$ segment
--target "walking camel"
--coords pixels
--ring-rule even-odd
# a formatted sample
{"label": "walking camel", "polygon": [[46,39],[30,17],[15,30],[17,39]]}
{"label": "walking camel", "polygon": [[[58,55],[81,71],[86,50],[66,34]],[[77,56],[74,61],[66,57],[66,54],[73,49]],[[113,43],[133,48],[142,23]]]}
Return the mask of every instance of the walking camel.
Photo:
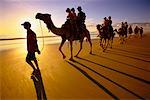
{"label": "walking camel", "polygon": [[99,33],[100,41],[100,45],[102,48],[104,53],[105,51],[110,44],[110,48],[112,48],[113,40],[115,33],[114,35],[113,27],[112,30],[106,30],[106,29],[102,27],[103,26],[99,24],[96,26]]}
{"label": "walking camel", "polygon": [[73,49],[72,45],[74,40],[80,40],[80,48],[78,52],[75,56],[75,57],[79,57],[78,56],[82,49],[82,46],[84,38],[86,37],[90,45],[90,54],[92,54],[92,46],[90,34],[88,30],[86,29],[82,29],[82,32],[84,33],[80,33],[79,38],[76,38],[75,35],[73,35],[70,31],[70,29],[62,28],[64,27],[58,28],[56,27],[53,22],[51,18],[51,16],[52,15],[48,14],[37,13],[35,17],[37,19],[41,20],[46,24],[49,31],[53,31],[51,32],[56,35],[61,36],[62,40],[60,45],[59,50],[61,53],[63,57],[64,60],[66,57],[64,53],[63,53],[61,49],[63,46],[66,40],[68,40],[70,42],[71,58],[68,60],[73,60]]}

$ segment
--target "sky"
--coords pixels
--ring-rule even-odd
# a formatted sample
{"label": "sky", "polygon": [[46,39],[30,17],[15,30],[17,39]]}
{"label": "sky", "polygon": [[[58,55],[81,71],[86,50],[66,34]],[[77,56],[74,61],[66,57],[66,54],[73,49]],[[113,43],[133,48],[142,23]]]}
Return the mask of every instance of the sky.
{"label": "sky", "polygon": [[[26,36],[26,32],[25,30],[20,24],[24,22],[24,21],[28,21],[30,22],[32,26],[32,30],[36,32],[39,36],[41,32],[41,26],[40,28],[39,20],[35,19],[35,17],[36,13],[40,12],[41,13],[47,13],[51,14],[53,22],[57,27],[61,27],[61,25],[65,22],[67,14],[65,13],[66,8],[70,8],[74,7],[75,9],[79,6],[81,6],[83,10],[86,14],[86,24],[91,32],[95,30],[95,25],[103,22],[103,18],[105,17],[112,16],[112,19],[113,23],[119,23],[122,21],[126,21],[129,23],[134,23],[139,22],[141,23],[150,22],[150,0],[0,0],[0,36],[10,35],[13,36],[17,35],[22,36]],[[45,26],[45,24],[41,22],[42,24],[42,30],[44,30],[44,35],[49,35],[48,31]],[[77,10],[76,13],[78,13]],[[50,35],[52,35],[51,32]]]}

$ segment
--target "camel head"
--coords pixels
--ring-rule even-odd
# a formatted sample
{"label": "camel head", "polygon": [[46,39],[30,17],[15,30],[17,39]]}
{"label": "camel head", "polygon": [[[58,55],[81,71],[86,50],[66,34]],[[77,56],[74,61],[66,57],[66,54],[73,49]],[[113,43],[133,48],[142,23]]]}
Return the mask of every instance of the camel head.
{"label": "camel head", "polygon": [[98,28],[96,29],[100,29],[101,25],[99,24],[95,26]]}
{"label": "camel head", "polygon": [[52,15],[48,14],[37,13],[35,17],[37,19],[44,21],[45,24],[50,18],[51,16]]}

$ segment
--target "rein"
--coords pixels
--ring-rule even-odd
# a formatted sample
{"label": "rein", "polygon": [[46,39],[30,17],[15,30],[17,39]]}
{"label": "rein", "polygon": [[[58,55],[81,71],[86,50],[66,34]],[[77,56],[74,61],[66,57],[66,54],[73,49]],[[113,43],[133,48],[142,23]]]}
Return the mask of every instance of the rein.
{"label": "rein", "polygon": [[43,31],[40,19],[39,21],[41,30],[42,38],[42,46],[41,53],[43,51],[44,47],[44,38]]}

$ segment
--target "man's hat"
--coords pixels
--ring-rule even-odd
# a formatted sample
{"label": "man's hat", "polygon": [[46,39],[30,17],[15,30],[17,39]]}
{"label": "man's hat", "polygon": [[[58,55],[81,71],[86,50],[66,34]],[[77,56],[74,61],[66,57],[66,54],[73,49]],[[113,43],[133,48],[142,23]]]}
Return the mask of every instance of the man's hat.
{"label": "man's hat", "polygon": [[78,6],[77,10],[78,8],[78,10],[82,10],[81,6]]}
{"label": "man's hat", "polygon": [[24,23],[20,25],[27,26],[31,27],[31,24],[28,22],[24,22]]}

